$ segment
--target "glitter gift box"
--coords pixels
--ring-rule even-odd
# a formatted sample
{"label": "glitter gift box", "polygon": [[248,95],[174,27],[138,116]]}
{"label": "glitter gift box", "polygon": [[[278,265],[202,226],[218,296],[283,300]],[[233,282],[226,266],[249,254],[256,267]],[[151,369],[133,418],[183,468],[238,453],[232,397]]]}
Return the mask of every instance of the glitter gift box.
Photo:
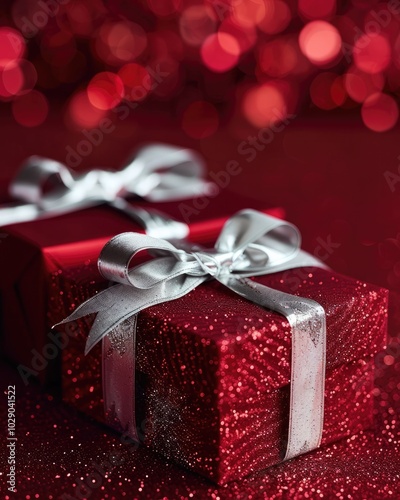
{"label": "glitter gift box", "polygon": [[[281,461],[288,424],[291,336],[289,324],[282,316],[264,309],[236,295],[217,282],[211,281],[203,284],[183,298],[149,308],[139,314],[137,333],[136,362],[136,419],[140,437],[157,452],[220,484],[238,479]],[[382,349],[386,340],[388,291],[320,268],[302,268],[255,278],[259,282],[270,287],[317,301],[325,308],[327,320],[327,374],[325,390],[323,445],[373,426],[374,354]],[[80,320],[79,327],[63,355],[63,396],[65,400],[89,415],[118,429],[112,410],[104,417],[102,393],[102,357],[106,358],[110,349],[118,351],[122,364],[131,350],[132,336],[114,333],[107,348],[97,345],[86,357],[83,352],[91,322]],[[81,292],[79,303],[91,296],[96,289],[94,285]],[[120,379],[115,389],[124,392],[132,379]]]}
{"label": "glitter gift box", "polygon": [[[58,288],[59,273],[73,274],[75,267],[79,266],[79,274],[76,278],[78,290],[82,283],[88,283],[97,277],[97,258],[102,247],[115,234],[126,231],[144,232],[140,226],[126,215],[104,205],[52,218],[11,225],[2,228],[3,237],[0,252],[7,257],[0,260],[2,280],[0,285],[1,303],[1,336],[2,352],[11,360],[19,365],[21,375],[28,383],[34,375],[44,383],[57,386],[59,379],[59,351],[65,342],[52,334],[49,328],[63,317],[71,306],[71,300],[65,310],[63,288]],[[152,204],[134,199],[134,205],[148,209],[154,208],[178,220],[187,219],[191,239],[200,243],[216,236],[230,213],[250,202],[245,198],[230,195],[225,189],[215,198],[205,198],[202,209],[196,209],[195,200],[187,200]],[[259,201],[259,208],[278,217],[285,216],[281,208],[267,208]]]}

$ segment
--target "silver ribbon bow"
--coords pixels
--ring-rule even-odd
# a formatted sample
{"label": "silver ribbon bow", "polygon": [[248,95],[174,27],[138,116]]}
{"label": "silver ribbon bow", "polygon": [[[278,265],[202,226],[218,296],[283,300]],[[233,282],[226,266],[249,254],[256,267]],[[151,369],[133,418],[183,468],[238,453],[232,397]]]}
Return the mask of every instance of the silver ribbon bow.
{"label": "silver ribbon bow", "polygon": [[121,199],[129,195],[137,195],[153,202],[172,201],[206,194],[212,183],[204,181],[205,166],[201,157],[192,150],[161,144],[152,144],[139,150],[135,157],[123,168],[116,172],[99,169],[77,174],[70,171],[67,166],[54,160],[33,156],[27,160],[11,183],[9,190],[12,197],[23,202],[0,206],[0,226],[54,216],[101,204],[108,203],[121,211]]}
{"label": "silver ribbon bow", "polygon": [[[102,339],[106,341],[109,334],[127,318],[133,317],[133,346],[135,342],[136,314],[153,305],[177,299],[185,295],[212,277],[243,297],[261,306],[280,313],[286,317],[291,327],[292,343],[290,406],[288,441],[284,461],[311,450],[319,446],[323,427],[326,340],[326,321],[324,308],[314,301],[277,291],[247,278],[305,266],[326,267],[323,263],[300,249],[300,234],[297,228],[291,224],[252,210],[244,210],[233,216],[223,227],[214,249],[206,250],[177,248],[168,241],[136,233],[123,233],[110,240],[102,250],[98,263],[101,274],[107,279],[119,283],[93,297],[80,306],[60,324],[75,320],[89,314],[97,313],[87,340],[85,354]],[[134,439],[137,439],[134,400],[134,349],[131,364],[114,368],[111,372],[128,375],[131,395],[117,390],[111,395],[105,394],[105,401],[113,400],[117,416]],[[150,260],[131,268],[132,261],[138,253],[147,249],[154,257]],[[113,382],[108,381],[104,386],[113,391]]]}

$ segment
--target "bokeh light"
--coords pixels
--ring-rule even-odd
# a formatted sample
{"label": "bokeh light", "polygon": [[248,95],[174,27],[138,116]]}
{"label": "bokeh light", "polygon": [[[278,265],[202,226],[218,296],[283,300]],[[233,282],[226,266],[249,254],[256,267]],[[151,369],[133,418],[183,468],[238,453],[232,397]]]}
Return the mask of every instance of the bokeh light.
{"label": "bokeh light", "polygon": [[379,73],[375,74],[369,74],[365,73],[353,65],[344,76],[345,87],[347,92],[352,99],[357,102],[362,103],[371,95],[383,89],[385,81],[383,75]]}
{"label": "bokeh light", "polygon": [[125,65],[119,70],[118,75],[123,83],[125,96],[128,99],[134,101],[141,101],[148,95],[153,85],[152,79],[147,69],[141,65],[136,63],[130,63]]}
{"label": "bokeh light", "polygon": [[0,68],[0,96],[6,98],[18,95],[22,88],[24,83],[24,76],[20,66],[15,61],[9,63],[4,67]]}
{"label": "bokeh light", "polygon": [[333,82],[331,88],[331,96],[333,101],[336,105],[337,106],[341,106],[345,104],[347,100],[347,95],[346,90],[344,85],[344,81],[342,76],[337,76]]}
{"label": "bokeh light", "polygon": [[12,28],[6,27],[0,27],[0,68],[3,68],[9,64],[18,60],[24,55],[25,49],[25,45],[24,40],[20,33]]}
{"label": "bokeh light", "polygon": [[180,36],[172,30],[160,29],[159,31],[148,34],[148,46],[147,50],[150,56],[147,60],[148,65],[155,67],[156,62],[169,60],[178,62],[185,58],[185,48]]}
{"label": "bokeh light", "polygon": [[182,12],[179,23],[180,35],[187,44],[193,46],[200,46],[208,36],[215,32],[216,26],[216,22],[211,15],[210,9],[202,5],[193,5],[188,7]]}
{"label": "bokeh light", "polygon": [[290,23],[291,19],[291,12],[289,7],[287,3],[282,0],[265,0],[265,13],[263,18],[258,24],[259,29],[268,35],[272,35],[280,33],[286,29]]}
{"label": "bokeh light", "polygon": [[258,64],[262,72],[272,77],[282,77],[286,76],[295,70],[299,62],[299,58],[298,49],[295,43],[290,38],[284,37],[286,38],[281,37],[271,41],[260,47],[258,55]]}
{"label": "bokeh light", "polygon": [[387,68],[391,60],[391,47],[386,37],[379,34],[374,34],[368,35],[364,34],[358,38],[354,46],[353,55],[355,65],[362,71],[373,74],[381,72]]}
{"label": "bokeh light", "polygon": [[262,23],[266,13],[266,6],[264,0],[242,0],[239,2],[232,2],[231,7],[232,12],[231,16],[235,23],[236,23],[240,26],[247,27],[252,27]]}
{"label": "bokeh light", "polygon": [[[70,32],[76,35],[79,35],[84,37],[89,36],[93,33],[94,27],[94,20],[92,14],[91,7],[93,8],[90,2],[85,2],[81,0],[72,2],[66,11],[66,15],[68,19],[69,24]],[[96,7],[99,8],[98,4]],[[65,28],[65,24],[63,27]]]}
{"label": "bokeh light", "polygon": [[268,83],[251,88],[245,95],[243,103],[243,110],[246,117],[250,123],[257,127],[262,127],[269,126],[283,120],[287,114],[287,102],[281,88],[274,82],[270,82]]}
{"label": "bokeh light", "polygon": [[112,72],[106,71],[107,72],[102,72],[95,75],[88,84],[87,91],[88,98],[91,104],[95,107],[102,110],[110,110],[120,103],[124,95],[124,85],[120,77]]}
{"label": "bokeh light", "polygon": [[94,53],[103,61],[114,66],[118,66],[122,63],[133,61],[144,51],[147,45],[147,37],[145,32],[141,26],[135,23],[124,21],[119,22],[108,22],[103,24],[96,35],[94,41]]}
{"label": "bokeh light", "polygon": [[48,102],[45,96],[40,92],[34,90],[14,100],[12,104],[12,110],[14,118],[17,123],[26,127],[35,127],[42,124],[45,120],[48,114],[49,108]]}
{"label": "bokeh light", "polygon": [[325,65],[335,60],[340,52],[341,46],[341,38],[337,29],[330,24],[324,21],[312,21],[305,26],[300,33],[299,40],[299,44],[302,52],[313,64],[320,65]]}
{"label": "bokeh light", "polygon": [[22,59],[8,63],[5,67],[0,68],[0,97],[6,100],[15,96],[26,94],[33,89],[37,81],[37,74],[35,66],[30,61],[23,59]]}
{"label": "bokeh light", "polygon": [[89,129],[97,126],[99,122],[105,115],[106,111],[93,106],[90,102],[86,91],[77,91],[71,98],[68,103],[66,119],[71,128],[84,129]]}
{"label": "bokeh light", "polygon": [[338,105],[338,99],[339,101],[337,94],[335,95],[333,91],[333,87],[338,76],[334,73],[328,72],[323,72],[316,76],[311,84],[310,89],[310,96],[313,103],[319,108],[325,110],[330,110],[336,108]]}
{"label": "bokeh light", "polygon": [[195,101],[188,106],[183,113],[182,122],[182,128],[186,134],[195,139],[203,139],[215,133],[218,128],[219,122],[217,110],[212,104],[206,101]]}
{"label": "bokeh light", "polygon": [[206,0],[143,0],[136,2],[101,0],[75,0],[68,2],[39,3],[26,0],[16,0],[6,7],[0,29],[0,100],[11,106],[34,89],[59,102],[66,102],[65,119],[71,127],[95,127],[105,115],[125,100],[151,107],[158,102],[180,116],[188,130],[194,129],[190,122],[192,102],[202,103],[203,121],[215,124],[213,114],[219,108],[248,127],[268,126],[275,121],[271,108],[283,116],[316,107],[327,112],[337,108],[349,112],[356,109],[369,117],[376,106],[371,96],[391,93],[395,100],[400,90],[400,17],[394,14],[394,7],[378,0],[373,6],[365,0],[354,0],[348,3],[335,0]]}
{"label": "bokeh light", "polygon": [[206,39],[201,48],[201,54],[204,64],[210,69],[215,72],[224,72],[234,67],[238,61],[240,53],[240,47],[236,39],[232,35],[223,32],[211,35]]}
{"label": "bokeh light", "polygon": [[397,122],[399,113],[398,106],[395,100],[391,96],[381,93],[375,93],[366,99],[362,106],[361,113],[364,124],[370,129],[376,132],[383,132],[392,129]]}
{"label": "bokeh light", "polygon": [[37,82],[38,77],[36,69],[34,65],[29,61],[25,59],[21,59],[18,64],[23,74],[24,80],[23,87],[19,90],[19,95],[26,93],[32,90],[35,86]]}
{"label": "bokeh light", "polygon": [[219,33],[226,33],[232,36],[237,41],[240,51],[240,55],[251,49],[256,44],[257,40],[257,32],[255,28],[251,26],[247,27],[241,27],[234,23],[231,18],[225,18],[222,22],[219,28]]}

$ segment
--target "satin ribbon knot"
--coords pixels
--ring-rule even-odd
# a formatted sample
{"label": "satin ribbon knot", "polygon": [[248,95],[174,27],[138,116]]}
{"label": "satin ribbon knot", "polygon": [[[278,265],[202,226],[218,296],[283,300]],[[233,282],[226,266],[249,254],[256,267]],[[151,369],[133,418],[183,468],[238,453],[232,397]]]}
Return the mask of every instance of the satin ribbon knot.
{"label": "satin ribbon knot", "polygon": [[[212,277],[223,280],[228,277],[250,277],[275,272],[288,262],[294,262],[300,251],[300,236],[297,229],[292,225],[252,210],[244,210],[229,220],[225,225],[213,249],[195,249],[185,250],[177,247],[168,241],[146,235],[131,233],[121,233],[107,243],[101,253],[98,263],[100,273],[108,280],[140,289],[148,289],[176,279],[185,275],[191,277]],[[150,261],[133,266],[135,260],[142,251],[148,251],[153,257]]]}

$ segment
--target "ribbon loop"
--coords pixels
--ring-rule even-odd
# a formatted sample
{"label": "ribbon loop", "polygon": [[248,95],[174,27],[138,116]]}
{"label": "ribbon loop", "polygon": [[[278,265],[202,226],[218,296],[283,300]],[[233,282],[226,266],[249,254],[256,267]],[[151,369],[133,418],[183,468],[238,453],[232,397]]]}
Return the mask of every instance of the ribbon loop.
{"label": "ribbon loop", "polygon": [[[130,285],[142,289],[147,289],[165,281],[170,280],[194,269],[196,265],[192,256],[183,250],[179,250],[173,245],[167,241],[143,234],[129,233],[122,233],[111,239],[104,247],[100,254],[98,265],[100,273],[104,278],[125,285]],[[142,263],[131,269],[130,265],[133,259],[141,252],[156,250],[158,255],[162,255],[164,258],[159,258],[152,261]]]}
{"label": "ribbon loop", "polygon": [[301,237],[297,228],[291,224],[272,217],[265,217],[262,213],[248,209],[240,212],[230,219],[225,225],[222,230],[215,246],[219,251],[228,252],[232,252],[235,260],[238,255],[243,254],[242,260],[247,262],[251,272],[259,273],[265,270],[265,266],[269,267],[274,266],[279,266],[291,261],[299,253],[301,241]]}
{"label": "ribbon loop", "polygon": [[[66,166],[59,162],[49,159],[36,156],[32,156],[25,162],[10,185],[9,191],[14,198],[31,203],[41,205],[43,201],[49,195],[45,193],[57,191],[61,189],[71,189],[74,183],[74,179],[71,173]],[[47,184],[52,178],[55,182],[51,189],[46,192],[45,188],[51,188]]]}

